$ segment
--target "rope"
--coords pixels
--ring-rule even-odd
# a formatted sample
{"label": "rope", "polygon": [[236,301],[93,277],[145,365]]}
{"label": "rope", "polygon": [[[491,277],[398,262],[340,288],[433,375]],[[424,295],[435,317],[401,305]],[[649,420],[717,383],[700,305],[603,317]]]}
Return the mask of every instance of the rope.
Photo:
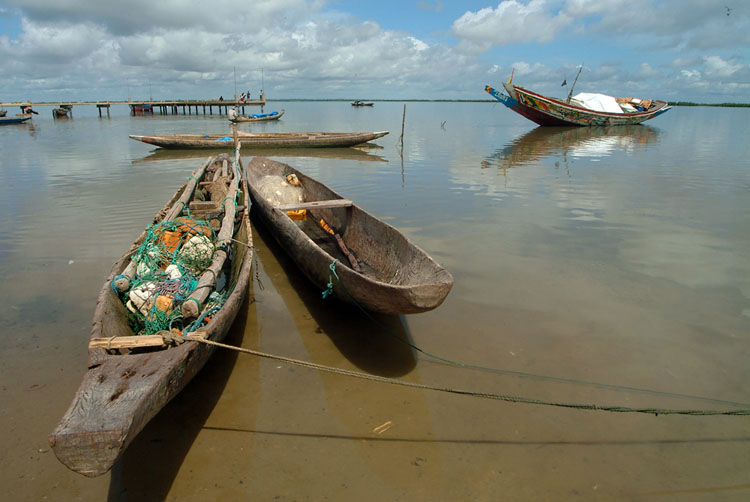
{"label": "rope", "polygon": [[[363,315],[378,326],[390,336],[404,344],[428,357],[456,367],[481,370],[514,375],[524,377],[536,378],[568,383],[587,385],[624,391],[633,391],[671,397],[685,398],[725,404],[736,406],[750,406],[750,404],[746,403],[681,393],[677,393],[627,386],[588,381],[579,379],[552,376],[484,366],[452,360],[429,352],[404,339],[371,315],[367,310],[362,307],[348,291],[345,285],[335,273],[334,267],[336,258],[330,267],[339,283],[353,304],[361,311]],[[327,288],[323,293],[323,299],[334,290],[330,281]],[[329,281],[332,278],[329,273]]]}
{"label": "rope", "polygon": [[333,293],[333,277],[335,276],[338,281],[343,285],[340,280],[335,270],[335,266],[339,259],[334,259],[334,260],[329,267],[329,281],[327,285],[327,289],[322,292],[322,298],[324,299],[328,297],[329,295]]}
{"label": "rope", "polygon": [[226,344],[191,335],[184,336],[169,332],[159,332],[165,340],[180,343],[187,341],[193,341],[257,356],[320,371],[383,383],[421,389],[509,402],[551,406],[584,410],[606,411],[621,413],[640,413],[658,415],[714,416],[718,415],[733,416],[750,416],[750,409],[730,410],[706,410],[651,408],[632,408],[621,406],[605,406],[599,405],[548,401],[517,396],[482,392],[423,384],[405,381],[338,368],[271,354]]}

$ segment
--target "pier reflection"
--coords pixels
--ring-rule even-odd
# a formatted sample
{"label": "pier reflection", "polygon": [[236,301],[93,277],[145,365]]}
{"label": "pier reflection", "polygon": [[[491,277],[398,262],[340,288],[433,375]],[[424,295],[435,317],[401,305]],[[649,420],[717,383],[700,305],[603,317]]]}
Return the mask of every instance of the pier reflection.
{"label": "pier reflection", "polygon": [[519,167],[535,163],[546,157],[561,157],[562,162],[566,163],[570,157],[600,158],[609,156],[619,151],[632,152],[645,150],[650,143],[659,142],[660,130],[644,125],[626,125],[613,127],[538,127],[515,139],[482,161],[482,169],[493,167],[504,169]]}

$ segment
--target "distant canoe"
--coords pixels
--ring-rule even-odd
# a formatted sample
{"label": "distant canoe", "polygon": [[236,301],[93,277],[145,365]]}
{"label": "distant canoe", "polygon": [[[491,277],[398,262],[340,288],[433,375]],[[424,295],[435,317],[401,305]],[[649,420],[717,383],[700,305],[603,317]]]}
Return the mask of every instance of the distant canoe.
{"label": "distant canoe", "polygon": [[[248,185],[253,205],[268,224],[272,234],[301,270],[314,284],[323,289],[329,287],[332,294],[344,302],[352,303],[370,311],[388,314],[411,314],[428,311],[437,307],[444,301],[454,283],[452,275],[423,250],[409,240],[395,228],[372,215],[323,184],[288,165],[256,156],[246,167]],[[287,183],[293,174],[295,182]]]}
{"label": "distant canoe", "polygon": [[[266,133],[250,133],[238,131],[238,136],[241,141],[243,149],[254,148],[292,148],[349,147],[370,141],[387,135],[389,131],[372,132],[338,133],[314,132]],[[147,136],[130,135],[129,138],[164,148],[187,149],[193,148],[206,149],[226,149],[233,148],[233,140],[231,135],[209,134],[173,134],[175,135]]]}
{"label": "distant canoe", "polygon": [[484,87],[486,92],[515,112],[542,126],[608,126],[637,124],[655,117],[671,109],[667,102],[647,99],[631,98],[617,98],[601,94],[581,93],[566,100],[548,97],[512,84],[512,76],[508,82],[502,82],[508,96],[489,86]]}
{"label": "distant canoe", "polygon": [[18,114],[14,116],[10,116],[0,117],[0,125],[12,124],[16,124],[25,122],[31,119],[33,115],[29,114]]}
{"label": "distant canoe", "polygon": [[230,122],[236,123],[245,122],[252,122],[271,121],[280,119],[283,115],[285,111],[281,110],[280,112],[274,111],[270,113],[252,114],[249,116],[236,116],[233,118],[229,118]]}
{"label": "distant canoe", "polygon": [[370,106],[370,107],[374,105],[374,103],[370,102],[364,102],[360,100],[357,100],[351,103],[352,106],[360,107],[365,106]]}

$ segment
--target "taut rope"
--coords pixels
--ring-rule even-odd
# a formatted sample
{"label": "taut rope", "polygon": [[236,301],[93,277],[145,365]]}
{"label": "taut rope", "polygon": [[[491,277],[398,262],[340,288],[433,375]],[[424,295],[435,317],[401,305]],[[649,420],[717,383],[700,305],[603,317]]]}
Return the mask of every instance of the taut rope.
{"label": "taut rope", "polygon": [[266,353],[250,349],[230,345],[206,339],[190,334],[184,336],[174,333],[163,331],[158,333],[167,341],[172,341],[179,344],[188,341],[192,341],[223,348],[321,371],[357,378],[395,385],[476,397],[511,402],[551,406],[567,408],[625,413],[641,413],[657,415],[677,415],[710,416],[722,415],[729,416],[750,416],[750,409],[724,410],[702,410],[680,409],[646,408],[633,408],[621,406],[606,406],[591,404],[556,402],[516,396],[481,392],[415,383],[338,368],[331,367],[310,362]]}

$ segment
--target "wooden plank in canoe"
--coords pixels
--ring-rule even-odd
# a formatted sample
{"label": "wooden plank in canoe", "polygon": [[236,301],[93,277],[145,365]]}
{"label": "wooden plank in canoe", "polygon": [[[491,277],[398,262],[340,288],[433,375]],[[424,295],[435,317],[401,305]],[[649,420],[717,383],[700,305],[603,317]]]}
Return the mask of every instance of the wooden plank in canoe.
{"label": "wooden plank in canoe", "polygon": [[292,204],[288,204],[277,206],[281,211],[288,211],[306,209],[316,209],[331,208],[348,207],[352,206],[353,202],[347,199],[334,199],[330,200],[316,201],[307,202],[303,202]]}

